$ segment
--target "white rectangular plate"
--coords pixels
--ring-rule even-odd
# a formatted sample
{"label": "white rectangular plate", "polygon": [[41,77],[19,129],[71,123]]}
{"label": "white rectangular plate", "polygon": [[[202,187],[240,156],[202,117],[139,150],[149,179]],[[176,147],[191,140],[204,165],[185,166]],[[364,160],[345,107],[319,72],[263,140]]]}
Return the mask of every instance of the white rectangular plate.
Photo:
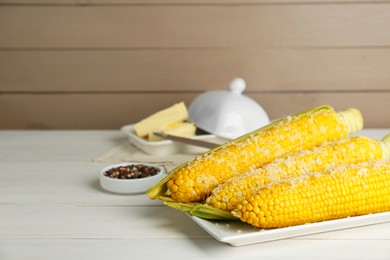
{"label": "white rectangular plate", "polygon": [[271,241],[295,237],[331,231],[381,223],[390,222],[390,212],[386,212],[382,213],[379,213],[327,221],[288,227],[275,229],[260,229],[239,221],[215,221],[207,220],[192,216],[190,216],[195,222],[220,242],[228,243],[233,246],[240,246]]}

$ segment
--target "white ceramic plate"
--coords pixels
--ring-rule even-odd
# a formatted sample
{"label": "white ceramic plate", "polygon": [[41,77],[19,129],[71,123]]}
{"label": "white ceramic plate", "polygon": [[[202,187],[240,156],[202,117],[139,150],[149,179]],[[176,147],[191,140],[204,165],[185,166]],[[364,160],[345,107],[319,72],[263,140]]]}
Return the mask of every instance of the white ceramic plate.
{"label": "white ceramic plate", "polygon": [[[145,153],[153,155],[163,155],[179,153],[192,154],[200,154],[208,151],[208,149],[192,145],[185,144],[169,140],[157,141],[151,142],[137,136],[134,129],[133,125],[126,125],[121,128],[122,132],[126,134],[130,142]],[[214,135],[200,135],[192,138],[192,139],[199,140],[207,141],[219,144],[226,142],[226,139],[220,138]]]}
{"label": "white ceramic plate", "polygon": [[216,239],[221,242],[227,243],[233,246],[240,246],[277,240],[301,236],[350,228],[386,222],[390,222],[390,212],[385,212],[383,213],[379,213],[340,219],[321,222],[295,226],[283,228],[263,230],[239,221],[211,221],[192,216],[190,216],[194,221]]}

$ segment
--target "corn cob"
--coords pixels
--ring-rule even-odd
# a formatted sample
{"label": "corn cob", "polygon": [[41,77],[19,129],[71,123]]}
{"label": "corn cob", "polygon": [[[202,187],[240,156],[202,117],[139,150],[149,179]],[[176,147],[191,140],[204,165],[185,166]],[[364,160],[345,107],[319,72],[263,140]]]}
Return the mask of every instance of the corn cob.
{"label": "corn cob", "polygon": [[243,198],[232,213],[243,221],[260,228],[277,228],[329,220],[388,211],[390,210],[390,160],[380,160],[348,165],[343,165],[321,172],[304,175],[277,183],[269,184],[247,198]]}
{"label": "corn cob", "polygon": [[233,176],[246,172],[251,169],[257,168],[277,158],[300,149],[306,149],[320,144],[325,141],[331,141],[344,138],[349,134],[361,129],[363,124],[360,112],[356,108],[337,113],[330,106],[321,106],[280,120],[218,147],[179,166],[158,184],[150,189],[147,193],[151,199],[159,198],[163,200],[187,203],[202,201],[207,197],[214,188]]}
{"label": "corn cob", "polygon": [[270,163],[259,168],[234,177],[228,180],[213,190],[211,195],[206,199],[206,203],[214,208],[228,211],[232,211],[243,197],[248,196],[257,189],[272,182],[277,182],[287,178],[296,177],[304,173],[320,171],[343,164],[352,164],[371,160],[386,159],[390,157],[390,134],[380,141],[361,136],[350,137],[332,142],[327,142],[317,147],[310,149],[297,152],[286,157],[276,159]]}

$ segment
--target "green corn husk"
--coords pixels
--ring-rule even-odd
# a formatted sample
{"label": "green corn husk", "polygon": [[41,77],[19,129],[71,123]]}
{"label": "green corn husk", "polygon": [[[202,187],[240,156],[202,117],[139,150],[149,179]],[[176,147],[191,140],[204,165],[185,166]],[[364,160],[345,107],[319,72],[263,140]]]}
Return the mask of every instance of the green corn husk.
{"label": "green corn husk", "polygon": [[165,205],[180,211],[182,211],[186,213],[190,213],[191,210],[195,208],[198,204],[199,203],[183,203],[177,202],[165,201],[164,204]]}
{"label": "green corn husk", "polygon": [[213,207],[208,205],[195,203],[187,203],[171,202],[167,202],[167,201],[163,203],[165,205],[175,209],[186,213],[190,215],[205,219],[216,220],[239,220],[238,218],[234,216],[229,212],[213,208]]}
{"label": "green corn husk", "polygon": [[234,216],[229,212],[218,209],[216,209],[211,206],[203,204],[200,204],[195,207],[189,212],[190,215],[199,217],[204,219],[217,220],[240,220],[240,219]]}

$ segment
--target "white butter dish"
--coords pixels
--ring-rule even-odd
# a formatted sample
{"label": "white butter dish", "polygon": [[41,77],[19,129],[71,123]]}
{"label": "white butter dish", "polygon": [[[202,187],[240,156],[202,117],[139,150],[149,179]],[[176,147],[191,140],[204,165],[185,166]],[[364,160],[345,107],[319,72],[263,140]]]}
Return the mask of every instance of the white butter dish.
{"label": "white butter dish", "polygon": [[[163,155],[179,153],[192,154],[200,154],[208,151],[209,149],[197,146],[176,142],[170,140],[154,141],[149,141],[139,137],[136,134],[133,125],[126,125],[121,128],[121,131],[126,134],[130,142],[135,146],[144,152],[151,155]],[[198,135],[190,138],[196,140],[201,140],[210,142],[218,144],[221,144],[227,141],[227,139],[215,136],[215,135],[206,134],[204,135]]]}

